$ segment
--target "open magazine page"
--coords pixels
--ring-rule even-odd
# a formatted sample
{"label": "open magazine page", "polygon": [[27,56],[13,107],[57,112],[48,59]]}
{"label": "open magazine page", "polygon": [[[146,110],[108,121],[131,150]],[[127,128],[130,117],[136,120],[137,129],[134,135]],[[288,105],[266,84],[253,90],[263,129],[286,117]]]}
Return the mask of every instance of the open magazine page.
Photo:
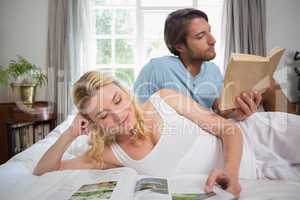
{"label": "open magazine page", "polygon": [[170,198],[168,186],[168,181],[166,178],[152,177],[143,176],[139,175],[136,181],[134,192],[134,200],[170,200]]}
{"label": "open magazine page", "polygon": [[205,193],[203,189],[204,188],[207,176],[195,175],[180,175],[180,176],[165,178],[146,177],[140,176],[138,178],[135,189],[134,200],[195,200],[233,200],[237,199],[231,194],[217,187],[214,188],[213,192]]}
{"label": "open magazine page", "polygon": [[204,192],[204,187],[206,182],[207,176],[195,175],[182,175],[180,176],[173,177],[168,179],[169,181],[169,189],[171,197],[172,200],[206,200],[204,199],[211,200],[232,200],[236,199],[232,194],[225,191],[215,186],[213,192],[207,193]]}
{"label": "open magazine page", "polygon": [[45,191],[34,199],[69,199],[73,200],[90,199],[106,200],[133,199],[133,193],[136,177],[137,175],[135,171],[129,168],[114,168],[116,169],[102,170],[82,170],[62,171],[59,173],[68,174],[62,180],[53,185],[46,191]]}

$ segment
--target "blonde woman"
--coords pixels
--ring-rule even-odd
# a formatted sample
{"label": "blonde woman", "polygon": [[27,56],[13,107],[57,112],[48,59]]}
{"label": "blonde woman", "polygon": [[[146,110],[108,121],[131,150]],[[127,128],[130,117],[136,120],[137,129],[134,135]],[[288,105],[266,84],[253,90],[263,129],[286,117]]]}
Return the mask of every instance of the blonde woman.
{"label": "blonde woman", "polygon": [[[209,174],[205,190],[210,191],[215,183],[220,183],[226,190],[238,196],[241,190],[238,177],[255,179],[262,178],[256,157],[260,155],[253,146],[261,147],[262,145],[249,142],[249,134],[257,135],[255,129],[251,127],[252,133],[247,134],[247,119],[244,125],[233,123],[200,106],[190,98],[171,90],[165,89],[161,90],[155,94],[146,102],[142,105],[137,104],[133,96],[113,78],[105,74],[95,71],[91,71],[83,75],[74,85],[73,98],[79,112],[69,129],[64,132],[56,142],[43,156],[34,170],[34,174],[39,175],[50,171],[68,169],[106,169],[124,166],[134,168],[138,173],[159,176],[167,176],[180,173],[196,173]],[[62,160],[63,154],[69,146],[80,134],[90,134],[90,149],[83,155],[70,160]],[[277,164],[293,158],[284,159],[275,160]],[[276,156],[275,149],[268,149]],[[295,131],[300,128],[298,124],[298,127],[294,127]],[[294,120],[295,116],[289,116]],[[277,131],[271,131],[273,135]]]}

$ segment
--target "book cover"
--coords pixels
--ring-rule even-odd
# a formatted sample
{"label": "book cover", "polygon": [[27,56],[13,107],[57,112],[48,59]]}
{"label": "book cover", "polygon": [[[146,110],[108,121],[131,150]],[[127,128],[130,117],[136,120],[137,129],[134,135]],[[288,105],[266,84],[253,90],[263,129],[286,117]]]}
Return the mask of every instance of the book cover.
{"label": "book cover", "polygon": [[219,103],[219,109],[222,111],[235,108],[237,107],[235,100],[236,97],[241,95],[242,92],[255,91],[262,93],[267,89],[270,84],[271,79],[274,72],[279,62],[281,57],[284,52],[284,48],[273,48],[267,57],[245,54],[232,54],[225,73],[224,82]]}

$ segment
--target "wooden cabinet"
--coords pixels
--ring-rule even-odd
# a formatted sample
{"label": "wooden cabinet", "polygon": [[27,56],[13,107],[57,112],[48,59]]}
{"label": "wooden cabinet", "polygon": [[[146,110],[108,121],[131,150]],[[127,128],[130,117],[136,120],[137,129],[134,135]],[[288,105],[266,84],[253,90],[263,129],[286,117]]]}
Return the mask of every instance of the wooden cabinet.
{"label": "wooden cabinet", "polygon": [[55,104],[48,102],[41,101],[37,102],[30,106],[21,105],[13,103],[0,103],[0,148],[1,152],[0,157],[0,162],[1,164],[5,162],[16,153],[17,153],[23,150],[44,137],[53,129],[55,128],[56,122],[56,115]]}

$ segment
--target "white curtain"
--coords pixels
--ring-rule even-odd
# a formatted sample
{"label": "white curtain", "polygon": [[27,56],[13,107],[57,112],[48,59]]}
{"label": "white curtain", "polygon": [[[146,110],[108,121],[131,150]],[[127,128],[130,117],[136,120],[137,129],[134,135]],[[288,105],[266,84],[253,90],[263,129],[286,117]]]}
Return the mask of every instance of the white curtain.
{"label": "white curtain", "polygon": [[77,70],[77,73],[74,73],[74,78],[77,79],[83,73],[87,71],[96,64],[96,38],[94,37],[95,33],[95,19],[93,14],[92,5],[93,1],[89,0],[73,0],[72,13],[70,17],[72,21],[71,26],[71,43],[70,41],[71,47],[71,55],[72,66],[76,66]]}
{"label": "white curtain", "polygon": [[88,70],[92,64],[91,61],[95,60],[95,45],[96,45],[91,36],[93,32],[92,25],[93,22],[91,8],[91,0],[49,0],[48,45],[48,50],[47,54],[48,62],[48,100],[56,104],[57,116],[57,122],[59,123],[66,119],[69,114],[74,113],[74,106],[72,102],[72,85],[84,71]]}
{"label": "white curtain", "polygon": [[260,55],[265,56],[266,52],[266,4],[265,0],[225,0],[223,5],[222,32],[221,46],[223,47],[224,61],[223,65],[224,72],[227,65],[227,63],[230,57],[231,53],[244,53]]}

